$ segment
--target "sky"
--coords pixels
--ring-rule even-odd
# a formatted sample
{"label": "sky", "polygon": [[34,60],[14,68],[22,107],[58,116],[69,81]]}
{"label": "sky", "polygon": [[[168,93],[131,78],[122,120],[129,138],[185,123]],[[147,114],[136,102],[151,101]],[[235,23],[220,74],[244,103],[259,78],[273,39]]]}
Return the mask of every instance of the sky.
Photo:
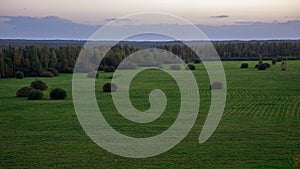
{"label": "sky", "polygon": [[56,16],[70,20],[77,23],[96,25],[102,25],[114,18],[118,18],[129,14],[141,12],[161,12],[168,13],[179,16],[186,19],[195,24],[218,25],[236,24],[243,22],[283,22],[291,20],[300,20],[300,0],[149,0],[75,0],[1,0],[0,12],[0,16],[30,16],[35,17]]}

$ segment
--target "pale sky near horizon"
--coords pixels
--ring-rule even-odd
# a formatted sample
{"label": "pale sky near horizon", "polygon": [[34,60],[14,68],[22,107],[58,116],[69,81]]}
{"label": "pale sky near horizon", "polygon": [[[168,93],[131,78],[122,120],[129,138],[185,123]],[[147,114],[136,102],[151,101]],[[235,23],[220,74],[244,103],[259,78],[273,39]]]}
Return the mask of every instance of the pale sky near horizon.
{"label": "pale sky near horizon", "polygon": [[[233,24],[237,22],[275,22],[273,21],[284,22],[290,20],[300,20],[300,0],[254,0],[248,1],[244,0],[153,0],[149,1],[137,0],[56,0],[11,0],[7,1],[1,0],[0,12],[0,16],[31,16],[36,17],[57,16],[80,23],[91,24],[106,24],[106,19],[117,18],[130,14],[140,12],[161,12],[168,13],[182,17],[190,21],[195,24],[206,24],[210,25],[229,24]],[[224,17],[215,17],[222,15]]]}

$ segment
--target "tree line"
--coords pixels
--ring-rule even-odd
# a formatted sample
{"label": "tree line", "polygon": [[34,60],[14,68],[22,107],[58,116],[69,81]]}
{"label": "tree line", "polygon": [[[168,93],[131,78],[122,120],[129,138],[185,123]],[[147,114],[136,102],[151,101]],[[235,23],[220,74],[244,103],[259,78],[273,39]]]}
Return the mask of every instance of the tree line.
{"label": "tree line", "polygon": [[[0,78],[14,77],[16,72],[19,71],[23,72],[25,76],[32,76],[37,77],[43,72],[47,71],[50,69],[55,69],[61,73],[72,73],[78,56],[83,47],[80,45],[67,45],[55,47],[47,46],[28,45],[23,47],[17,47],[9,46],[0,50]],[[300,43],[294,42],[262,42],[258,41],[256,42],[238,42],[214,43],[214,47],[222,60],[257,60],[261,56],[264,60],[269,59],[300,59]],[[116,68],[122,60],[131,54],[141,49],[141,47],[136,47],[125,44],[118,44],[111,48],[108,52],[99,66],[112,66]],[[187,46],[183,44],[173,44],[171,45],[155,45],[151,47],[166,50],[178,56],[185,61],[193,61],[198,58],[194,52]],[[146,65],[155,65],[167,63],[171,63],[173,61],[167,59],[157,63],[152,63],[145,57],[141,56],[139,63],[143,63]],[[101,47],[96,47],[92,50],[96,58],[101,51]]]}

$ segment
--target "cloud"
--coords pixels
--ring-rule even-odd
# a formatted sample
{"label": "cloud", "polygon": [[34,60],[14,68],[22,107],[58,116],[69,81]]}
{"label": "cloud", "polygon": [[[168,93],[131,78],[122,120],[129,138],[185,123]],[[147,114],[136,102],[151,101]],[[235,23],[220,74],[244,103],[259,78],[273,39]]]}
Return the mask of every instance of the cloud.
{"label": "cloud", "polygon": [[252,25],[259,24],[263,24],[263,22],[258,22],[252,21],[254,22],[248,21],[239,21],[235,22],[236,24],[247,25]]}
{"label": "cloud", "polygon": [[118,23],[125,22],[133,22],[133,20],[129,19],[124,19],[112,18],[108,18],[103,21],[109,22],[113,22],[114,21]]}
{"label": "cloud", "polygon": [[228,18],[230,16],[228,15],[218,15],[216,16],[210,16],[210,18],[219,18],[217,19],[222,18]]}

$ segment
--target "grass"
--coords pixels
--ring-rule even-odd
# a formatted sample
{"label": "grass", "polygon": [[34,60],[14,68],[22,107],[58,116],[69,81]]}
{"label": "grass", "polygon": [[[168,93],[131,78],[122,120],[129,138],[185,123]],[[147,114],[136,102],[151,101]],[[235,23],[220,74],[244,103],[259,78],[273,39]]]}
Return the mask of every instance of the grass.
{"label": "grass", "polygon": [[[194,74],[198,82],[201,99],[201,103],[197,121],[187,137],[171,150],[158,156],[144,159],[133,159],[120,157],[105,151],[90,140],[81,127],[75,113],[72,101],[71,90],[71,74],[63,74],[53,78],[39,78],[47,83],[49,89],[44,92],[44,100],[33,101],[15,97],[15,92],[20,88],[28,85],[36,78],[14,79],[0,79],[0,147],[0,168],[147,168],[292,168],[294,164],[294,158],[300,155],[300,61],[288,61],[287,71],[280,71],[280,62],[265,71],[258,71],[254,68],[255,62],[249,62],[249,69],[240,69],[241,62],[223,62],[226,74],[228,90],[225,111],[217,129],[211,138],[203,144],[198,144],[198,138],[209,108],[210,100],[209,79],[202,64],[197,64],[197,69]],[[137,75],[131,84],[130,96],[134,106],[142,112],[149,108],[148,93],[159,86],[165,93],[168,98],[168,105],[163,115],[153,122],[146,124],[138,124],[125,119],[118,113],[113,105],[110,94],[101,92],[103,84],[110,81],[110,73],[101,73],[96,82],[96,94],[99,105],[105,105],[100,108],[108,122],[119,132],[136,137],[148,137],[161,133],[169,127],[175,119],[180,105],[178,86],[170,76],[165,73],[152,69]],[[68,94],[66,100],[49,100],[49,91],[56,87],[66,89]]]}

